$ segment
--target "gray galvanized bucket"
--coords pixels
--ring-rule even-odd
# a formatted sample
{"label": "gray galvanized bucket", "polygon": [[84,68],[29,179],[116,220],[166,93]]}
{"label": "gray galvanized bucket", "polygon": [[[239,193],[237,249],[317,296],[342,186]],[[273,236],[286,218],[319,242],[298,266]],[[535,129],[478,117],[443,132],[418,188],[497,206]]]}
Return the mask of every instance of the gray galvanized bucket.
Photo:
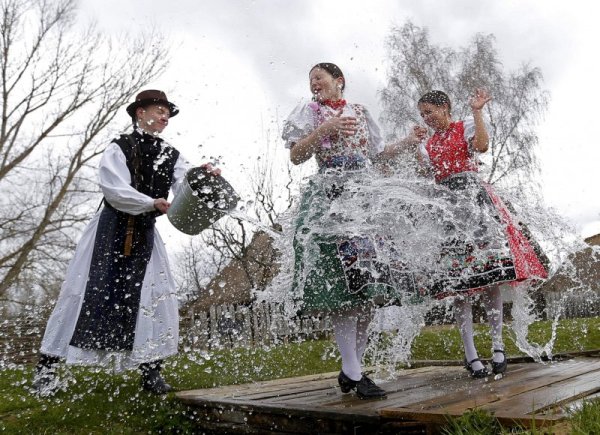
{"label": "gray galvanized bucket", "polygon": [[169,207],[167,214],[169,220],[178,230],[190,235],[196,235],[213,224],[227,212],[235,208],[240,198],[229,183],[222,177],[208,174],[205,169],[198,167],[189,169],[184,178],[181,188]]}

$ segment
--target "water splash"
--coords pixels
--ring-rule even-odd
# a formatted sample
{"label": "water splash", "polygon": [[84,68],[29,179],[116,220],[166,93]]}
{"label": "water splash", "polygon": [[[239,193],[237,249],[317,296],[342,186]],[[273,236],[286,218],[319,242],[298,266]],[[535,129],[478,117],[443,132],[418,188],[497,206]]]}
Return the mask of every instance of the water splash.
{"label": "water splash", "polygon": [[[308,277],[308,272],[316,267],[320,261],[319,244],[323,239],[352,238],[367,239],[374,259],[413,275],[420,289],[429,289],[432,284],[447,273],[447,269],[440,260],[440,250],[447,244],[449,235],[475,245],[487,245],[486,249],[472,255],[492,254],[509,256],[504,226],[490,208],[472,206],[479,200],[476,190],[472,197],[456,195],[447,188],[419,175],[411,168],[404,167],[384,174],[375,170],[340,173],[326,172],[307,178],[303,183],[304,196],[281,219],[283,230],[281,236],[275,239],[276,248],[280,253],[280,273],[266,291],[258,295],[259,300],[275,302],[284,306],[284,312],[291,316],[296,314],[302,302],[302,291],[291,292],[291,288],[301,289]],[[447,305],[448,300],[439,301],[430,294],[404,294],[401,307],[381,307],[371,325],[371,339],[367,354],[374,364],[392,373],[399,364],[410,363],[412,342],[426,324],[427,313],[436,307]],[[495,193],[511,206],[520,223],[527,222],[527,229],[543,249],[551,277],[569,255],[583,246],[575,232],[559,215],[545,207],[539,196],[527,200],[497,186]],[[550,340],[539,345],[528,340],[529,325],[541,319],[530,296],[535,287],[520,285],[504,291],[512,305],[512,322],[508,322],[518,348],[537,361],[552,357],[560,314],[552,316]],[[304,272],[294,277],[295,260],[304,262]],[[293,248],[295,243],[304,248],[300,256]],[[301,219],[309,223],[297,230]],[[573,275],[573,268],[563,266],[567,273]]]}
{"label": "water splash", "polygon": [[512,294],[513,308],[511,312],[513,320],[511,327],[515,337],[515,343],[520,350],[533,358],[536,362],[540,362],[545,359],[552,359],[552,351],[556,338],[558,322],[560,315],[558,312],[552,320],[551,327],[551,338],[544,344],[539,344],[528,341],[529,326],[539,320],[539,316],[535,314],[534,307],[534,303],[531,297],[525,289],[512,288]]}
{"label": "water splash", "polygon": [[235,209],[225,212],[230,218],[242,220],[247,222],[251,224],[258,230],[263,231],[267,233],[271,236],[277,238],[282,236],[281,232],[278,231],[272,227],[258,220],[247,215],[244,211]]}

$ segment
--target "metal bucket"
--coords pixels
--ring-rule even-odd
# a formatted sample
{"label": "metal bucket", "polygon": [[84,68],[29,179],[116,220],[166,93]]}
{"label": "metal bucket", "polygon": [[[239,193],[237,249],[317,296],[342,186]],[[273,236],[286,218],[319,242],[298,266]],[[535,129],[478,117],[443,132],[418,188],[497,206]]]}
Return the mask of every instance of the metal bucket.
{"label": "metal bucket", "polygon": [[195,235],[212,225],[228,211],[234,209],[240,199],[230,184],[222,177],[208,174],[205,169],[198,167],[189,169],[185,175],[182,186],[169,207],[167,214],[169,220],[175,228],[186,234]]}

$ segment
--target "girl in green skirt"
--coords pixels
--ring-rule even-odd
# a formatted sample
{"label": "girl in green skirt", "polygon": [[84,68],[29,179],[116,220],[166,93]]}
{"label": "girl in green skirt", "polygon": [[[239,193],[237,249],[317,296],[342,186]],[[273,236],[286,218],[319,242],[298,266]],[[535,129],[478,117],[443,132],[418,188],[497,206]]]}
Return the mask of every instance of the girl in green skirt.
{"label": "girl in green skirt", "polygon": [[342,98],[346,80],[339,67],[331,63],[319,63],[309,71],[309,82],[313,100],[297,106],[284,123],[283,136],[293,164],[301,164],[315,156],[319,170],[304,188],[295,223],[294,247],[295,263],[293,290],[303,313],[329,314],[342,360],[342,367],[338,379],[342,393],[354,390],[360,398],[385,398],[387,394],[362,372],[361,360],[367,344],[367,329],[373,317],[375,306],[396,303],[399,299],[398,287],[404,283],[406,277],[378,257],[378,246],[385,242],[374,232],[368,232],[368,221],[348,219],[348,204],[360,204],[357,214],[368,214],[368,197],[361,198],[361,182],[373,174],[372,165],[396,157],[405,144],[418,143],[425,131],[417,128],[405,139],[395,144],[385,145],[377,125],[366,108],[361,105],[348,103]]}

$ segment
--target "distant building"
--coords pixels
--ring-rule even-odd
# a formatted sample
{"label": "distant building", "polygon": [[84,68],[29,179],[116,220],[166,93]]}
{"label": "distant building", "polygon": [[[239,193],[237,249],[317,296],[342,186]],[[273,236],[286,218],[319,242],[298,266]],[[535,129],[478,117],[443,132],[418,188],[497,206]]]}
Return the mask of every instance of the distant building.
{"label": "distant building", "polygon": [[182,309],[186,310],[192,309],[197,312],[206,311],[212,306],[226,304],[243,305],[252,303],[252,291],[264,289],[271,281],[277,272],[277,254],[273,246],[273,239],[265,232],[257,231],[246,249],[243,257],[239,259],[234,259],[215,276],[202,291],[197,299],[187,304]]}
{"label": "distant building", "polygon": [[587,317],[600,315],[600,233],[583,240],[590,246],[573,254],[564,262],[553,276],[536,292],[538,297],[539,309],[544,308],[546,316],[553,317],[560,309],[564,309],[561,317]]}

